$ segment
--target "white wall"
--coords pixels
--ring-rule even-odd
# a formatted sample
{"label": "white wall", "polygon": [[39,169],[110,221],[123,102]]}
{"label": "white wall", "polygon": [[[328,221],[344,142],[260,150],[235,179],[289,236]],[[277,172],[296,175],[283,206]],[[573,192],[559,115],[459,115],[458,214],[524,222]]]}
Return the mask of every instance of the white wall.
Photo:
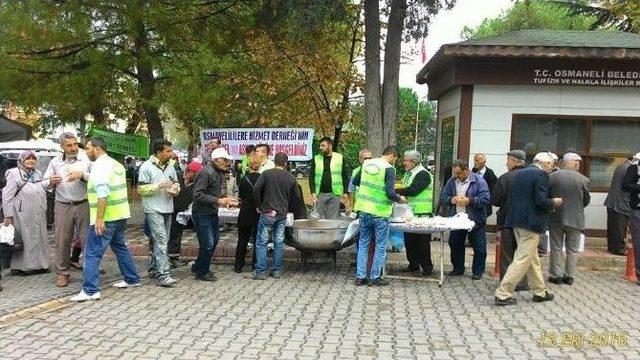
{"label": "white wall", "polygon": [[[469,161],[472,163],[474,153],[481,152],[487,154],[487,164],[499,176],[506,171],[506,152],[510,150],[512,114],[588,115],[595,116],[619,116],[640,117],[640,88],[563,87],[559,86],[522,86],[476,85],[473,90],[473,102]],[[606,229],[606,210],[603,203],[607,193],[593,193],[591,204],[586,210],[588,229]],[[630,149],[631,153],[639,149]]]}

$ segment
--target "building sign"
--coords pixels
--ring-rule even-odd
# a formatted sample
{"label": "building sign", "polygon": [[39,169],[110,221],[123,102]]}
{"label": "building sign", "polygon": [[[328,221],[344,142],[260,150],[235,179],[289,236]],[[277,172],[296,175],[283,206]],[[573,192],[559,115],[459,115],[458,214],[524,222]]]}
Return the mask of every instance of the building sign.
{"label": "building sign", "polygon": [[640,71],[598,69],[594,70],[588,69],[548,68],[534,68],[531,73],[533,84],[540,85],[555,85],[578,86],[594,86],[617,87],[640,87]]}
{"label": "building sign", "polygon": [[93,128],[90,131],[90,137],[102,137],[105,141],[107,145],[107,150],[109,153],[113,153],[132,156],[142,158],[149,158],[149,150],[148,139],[143,136],[133,135],[115,132],[103,129]]}
{"label": "building sign", "polygon": [[291,161],[309,161],[312,157],[312,143],[314,134],[314,130],[310,128],[221,128],[219,129],[208,129],[202,130],[200,136],[201,146],[207,154],[211,152],[211,148],[210,143],[213,138],[219,138],[222,144],[234,159],[241,159],[245,152],[245,147],[249,145],[266,144],[270,146],[271,155],[280,152],[286,153]]}

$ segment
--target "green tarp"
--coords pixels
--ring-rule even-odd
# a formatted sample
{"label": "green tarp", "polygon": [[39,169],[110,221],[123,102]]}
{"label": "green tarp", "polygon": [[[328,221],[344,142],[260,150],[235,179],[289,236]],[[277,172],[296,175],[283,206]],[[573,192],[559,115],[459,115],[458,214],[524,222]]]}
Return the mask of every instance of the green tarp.
{"label": "green tarp", "polygon": [[92,128],[89,136],[94,137],[98,136],[104,138],[105,142],[106,142],[109,153],[113,153],[132,156],[140,158],[149,158],[149,147],[147,138],[143,136],[120,133],[102,129]]}

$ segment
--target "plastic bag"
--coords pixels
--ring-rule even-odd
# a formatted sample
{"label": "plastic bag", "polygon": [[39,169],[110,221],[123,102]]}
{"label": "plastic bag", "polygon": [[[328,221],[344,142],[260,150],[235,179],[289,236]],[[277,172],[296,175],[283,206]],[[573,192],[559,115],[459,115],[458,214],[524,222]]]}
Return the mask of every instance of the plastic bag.
{"label": "plastic bag", "polygon": [[0,243],[6,244],[11,246],[15,245],[14,244],[15,229],[12,224],[7,225],[1,224],[0,227]]}
{"label": "plastic bag", "polygon": [[309,215],[310,218],[313,219],[319,219],[320,217],[320,216],[317,210],[317,204],[314,204],[313,208]]}

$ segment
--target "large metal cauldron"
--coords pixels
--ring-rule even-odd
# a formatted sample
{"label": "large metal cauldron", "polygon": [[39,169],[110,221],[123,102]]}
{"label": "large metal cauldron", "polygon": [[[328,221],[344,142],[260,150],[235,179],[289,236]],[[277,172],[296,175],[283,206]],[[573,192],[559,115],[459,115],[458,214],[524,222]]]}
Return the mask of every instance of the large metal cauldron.
{"label": "large metal cauldron", "polygon": [[300,220],[295,220],[292,229],[292,236],[285,241],[286,244],[302,251],[337,251],[352,244],[352,241],[343,244],[343,239],[349,224],[352,220],[302,219]]}

